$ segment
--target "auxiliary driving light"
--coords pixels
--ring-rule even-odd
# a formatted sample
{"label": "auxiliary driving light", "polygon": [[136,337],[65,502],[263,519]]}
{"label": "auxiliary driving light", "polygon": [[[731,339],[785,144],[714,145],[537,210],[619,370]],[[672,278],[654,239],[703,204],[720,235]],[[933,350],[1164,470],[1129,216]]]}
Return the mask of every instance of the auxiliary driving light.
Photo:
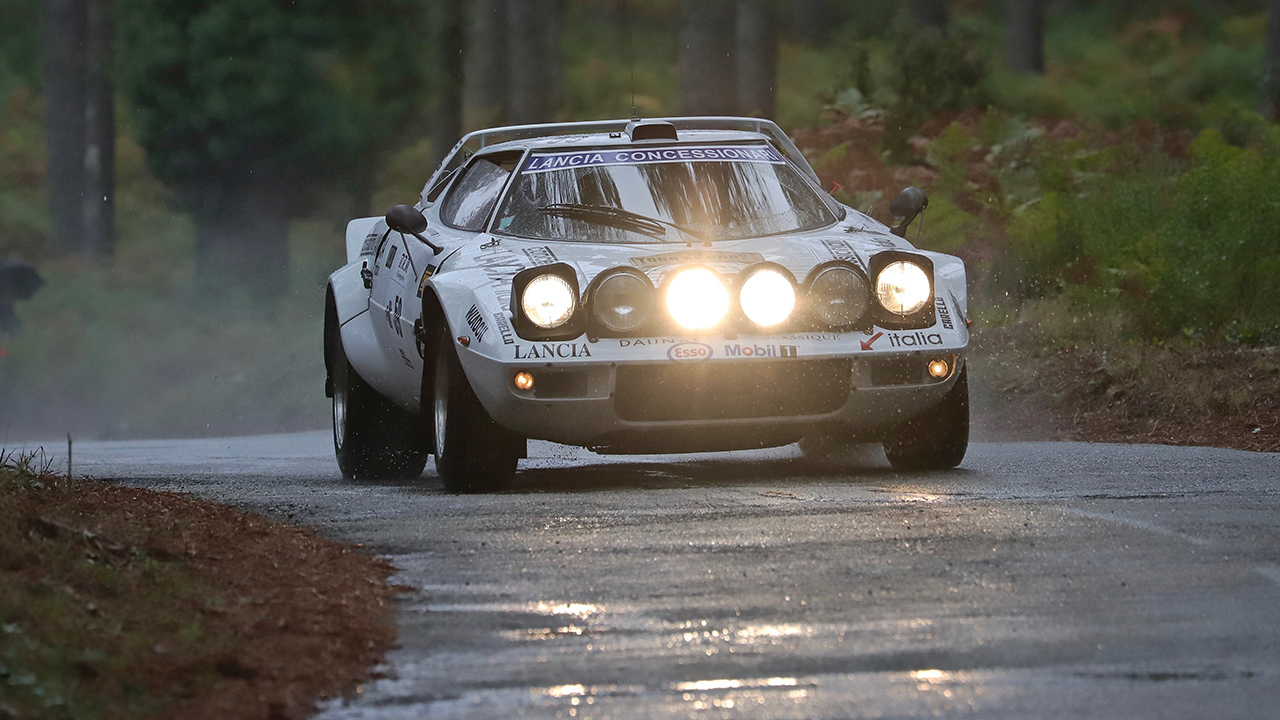
{"label": "auxiliary driving light", "polygon": [[773,327],[787,320],[791,315],[796,305],[796,292],[791,280],[778,271],[770,268],[763,268],[752,273],[742,285],[739,296],[739,301],[743,312],[750,321],[761,327]]}
{"label": "auxiliary driving light", "polygon": [[526,317],[535,325],[544,329],[552,329],[562,326],[570,320],[576,308],[577,300],[573,289],[567,281],[558,275],[549,273],[534,278],[525,288],[521,298],[521,306]]}
{"label": "auxiliary driving light", "polygon": [[890,312],[902,316],[911,315],[925,306],[930,300],[931,290],[929,277],[919,265],[905,261],[896,261],[888,265],[879,273],[876,283],[876,294],[881,305]]}
{"label": "auxiliary driving light", "polygon": [[596,322],[605,329],[614,333],[628,333],[636,331],[647,322],[653,314],[655,303],[655,294],[651,283],[641,275],[628,272],[618,272],[609,276],[595,288],[590,301],[590,307]]}
{"label": "auxiliary driving light", "polygon": [[522,391],[528,391],[532,389],[534,385],[534,378],[529,372],[520,372],[515,375],[513,381],[516,388]]}
{"label": "auxiliary driving light", "polygon": [[686,329],[695,330],[711,328],[720,322],[728,312],[730,304],[729,292],[716,273],[708,268],[692,267],[677,272],[668,285],[666,293],[666,303],[668,311],[678,324]]}
{"label": "auxiliary driving light", "polygon": [[858,323],[867,312],[870,302],[868,282],[858,271],[843,265],[833,265],[823,269],[810,281],[807,297],[810,311],[829,327],[844,328]]}
{"label": "auxiliary driving light", "polygon": [[950,367],[948,361],[941,359],[936,359],[928,363],[928,370],[931,376],[938,379],[946,378],[950,371]]}

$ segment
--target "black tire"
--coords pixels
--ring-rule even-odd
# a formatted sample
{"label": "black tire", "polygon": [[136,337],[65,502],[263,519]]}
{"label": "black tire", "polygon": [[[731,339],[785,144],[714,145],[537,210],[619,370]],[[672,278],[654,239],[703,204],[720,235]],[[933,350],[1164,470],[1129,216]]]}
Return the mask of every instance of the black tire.
{"label": "black tire", "polygon": [[424,470],[427,456],[426,433],[419,418],[390,403],[363,380],[350,365],[339,338],[334,340],[332,361],[334,446],[338,465],[344,477],[351,480],[398,480],[419,478]]}
{"label": "black tire", "polygon": [[967,379],[967,368],[962,368],[954,385],[939,404],[924,413],[897,426],[884,440],[885,453],[893,468],[903,470],[936,470],[953,468],[959,465],[966,455],[969,440],[970,420],[969,393]]}
{"label": "black tire", "polygon": [[464,373],[451,338],[446,331],[437,344],[432,389],[432,404],[436,469],[447,491],[465,493],[483,493],[503,490],[511,484],[520,458],[524,453],[524,438],[496,423],[479,402]]}

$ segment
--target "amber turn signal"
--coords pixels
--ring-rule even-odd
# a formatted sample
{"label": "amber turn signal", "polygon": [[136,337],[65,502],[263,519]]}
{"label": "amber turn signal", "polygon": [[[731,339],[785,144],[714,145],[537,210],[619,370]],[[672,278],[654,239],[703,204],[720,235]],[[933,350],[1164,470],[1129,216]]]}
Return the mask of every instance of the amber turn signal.
{"label": "amber turn signal", "polygon": [[513,381],[516,388],[522,391],[530,391],[534,386],[534,378],[529,372],[520,372],[515,375]]}

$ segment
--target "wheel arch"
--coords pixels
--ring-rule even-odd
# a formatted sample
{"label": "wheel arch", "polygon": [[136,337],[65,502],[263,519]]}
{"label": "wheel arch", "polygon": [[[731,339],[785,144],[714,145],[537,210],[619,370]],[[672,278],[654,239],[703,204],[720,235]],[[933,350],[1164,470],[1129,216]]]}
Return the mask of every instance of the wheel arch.
{"label": "wheel arch", "polygon": [[330,398],[334,397],[333,372],[333,361],[341,339],[336,299],[331,283],[326,288],[323,334],[323,354],[326,373],[325,388],[325,397]]}
{"label": "wheel arch", "polygon": [[434,288],[428,285],[423,294],[420,326],[415,329],[416,339],[422,358],[422,376],[420,401],[423,409],[422,416],[425,422],[432,422],[432,415],[428,410],[433,402],[434,394],[435,361],[438,355],[442,327],[448,323],[442,303]]}

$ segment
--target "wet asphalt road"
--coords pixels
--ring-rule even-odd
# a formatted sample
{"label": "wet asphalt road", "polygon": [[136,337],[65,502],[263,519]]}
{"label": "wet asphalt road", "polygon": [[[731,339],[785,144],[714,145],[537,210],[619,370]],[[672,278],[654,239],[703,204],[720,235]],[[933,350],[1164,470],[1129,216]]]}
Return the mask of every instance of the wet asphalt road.
{"label": "wet asphalt road", "polygon": [[388,678],[368,684],[358,699],[329,704],[322,718],[511,717],[723,717],[1268,718],[1280,713],[1280,456],[1208,449],[1051,443],[979,444],[958,472],[898,474],[872,449],[838,469],[806,463],[795,448],[718,455],[610,458],[548,444],[533,443],[513,491],[495,496],[447,496],[430,473],[419,483],[357,484],[339,479],[326,432],[223,440],[78,444],[76,472],[138,485],[180,490],[321,528],[323,533],[387,556],[402,570],[397,581],[414,588],[402,600],[400,647],[389,656]]}

